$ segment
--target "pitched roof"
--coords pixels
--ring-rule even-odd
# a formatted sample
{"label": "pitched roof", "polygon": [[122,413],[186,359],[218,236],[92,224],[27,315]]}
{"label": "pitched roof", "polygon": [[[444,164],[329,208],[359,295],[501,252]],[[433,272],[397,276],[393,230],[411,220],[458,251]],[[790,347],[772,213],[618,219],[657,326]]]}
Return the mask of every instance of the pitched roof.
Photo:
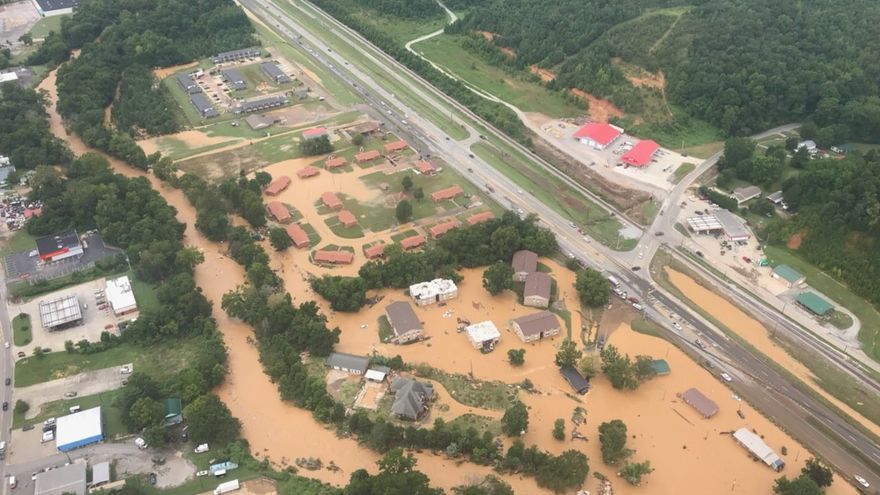
{"label": "pitched roof", "polygon": [[331,192],[326,192],[322,194],[321,199],[322,203],[329,208],[334,209],[341,207],[342,203],[336,194]]}
{"label": "pitched roof", "polygon": [[266,188],[264,192],[269,195],[276,195],[283,191],[290,185],[291,181],[290,177],[284,176],[280,176],[271,182]]}
{"label": "pitched roof", "polygon": [[490,210],[485,212],[479,213],[471,216],[467,218],[467,222],[471,225],[475,225],[484,222],[488,221],[495,218],[493,213]]}
{"label": "pitched roof", "polygon": [[455,219],[452,219],[445,222],[437,224],[431,227],[429,231],[432,237],[436,238],[440,237],[449,231],[459,226],[459,222]]}
{"label": "pitched roof", "polygon": [[718,405],[695,388],[691,388],[681,394],[682,400],[698,411],[702,415],[706,418],[710,418],[718,413],[719,409]]}
{"label": "pitched roof", "polygon": [[320,169],[312,166],[307,166],[297,171],[297,176],[300,178],[306,178],[314,176],[320,173]]}
{"label": "pitched roof", "polygon": [[382,147],[386,153],[389,152],[399,151],[405,149],[409,146],[407,142],[403,140],[399,140],[391,143],[386,144]]}
{"label": "pitched roof", "polygon": [[552,279],[548,274],[541,272],[533,272],[526,276],[523,293],[524,297],[538,296],[544,298],[549,299],[552,286]]}
{"label": "pitched roof", "polygon": [[414,235],[401,240],[401,245],[404,250],[413,249],[422,246],[426,241],[425,237],[421,235]]}
{"label": "pitched roof", "polygon": [[534,273],[537,269],[537,254],[528,250],[521,250],[514,253],[511,264],[515,273],[525,272],[526,273]]}
{"label": "pitched roof", "polygon": [[556,329],[560,328],[559,322],[556,316],[552,313],[548,311],[543,311],[520,317],[514,320],[519,327],[524,337],[533,336]]}
{"label": "pitched roof", "polygon": [[366,371],[369,365],[369,358],[365,356],[360,356],[351,354],[334,352],[330,354],[326,360],[326,365],[332,367],[337,367],[352,370],[359,370],[362,374]]}
{"label": "pitched roof", "polygon": [[360,163],[371,161],[376,159],[380,157],[381,153],[377,150],[371,150],[367,151],[361,152],[355,155],[355,160]]}
{"label": "pitched roof", "polygon": [[434,394],[432,384],[419,382],[408,378],[397,378],[391,385],[391,390],[395,392],[395,399],[392,405],[391,410],[393,414],[410,419],[416,419],[421,415],[425,404],[433,398]]}
{"label": "pitched roof", "polygon": [[803,292],[796,297],[796,301],[810,311],[818,315],[824,315],[830,312],[834,309],[834,306],[826,300],[813,292]]}
{"label": "pitched roof", "polygon": [[736,200],[740,203],[756,197],[761,195],[762,191],[758,186],[751,185],[746,187],[736,188],[733,195]]}
{"label": "pitched roof", "polygon": [[560,368],[560,372],[573,389],[580,394],[586,393],[590,387],[589,381],[578,372],[575,368],[567,366]]}
{"label": "pitched roof", "polygon": [[590,122],[581,127],[574,135],[575,138],[587,138],[601,145],[605,146],[609,144],[621,134],[621,132],[618,128],[606,123],[598,123]]}
{"label": "pitched roof", "polygon": [[323,127],[317,127],[315,128],[307,129],[302,133],[303,137],[307,139],[314,138],[327,135],[329,130]]}
{"label": "pitched roof", "polygon": [[773,269],[773,273],[782,278],[790,283],[794,283],[798,281],[803,278],[803,275],[794,269],[789,266],[784,264],[780,264]]}
{"label": "pitched roof", "polygon": [[416,168],[423,174],[428,174],[432,173],[436,171],[436,167],[429,162],[423,160],[419,160],[416,164]]}
{"label": "pitched roof", "polygon": [[271,216],[275,218],[279,222],[284,222],[289,220],[291,216],[287,208],[280,202],[276,201],[268,202],[267,209]]}
{"label": "pitched roof", "polygon": [[415,329],[422,330],[422,325],[418,317],[410,304],[404,301],[395,301],[386,306],[385,312],[394,333],[398,336],[408,331]]}
{"label": "pitched roof", "polygon": [[310,243],[308,235],[302,227],[298,224],[294,224],[287,226],[286,231],[288,235],[291,239],[296,247],[300,248],[308,246]]}
{"label": "pitched roof", "polygon": [[652,140],[644,140],[639,142],[631,149],[624,154],[621,159],[625,163],[639,167],[647,165],[659,148],[659,144]]}
{"label": "pitched roof", "polygon": [[317,262],[340,264],[349,264],[353,262],[354,254],[348,251],[334,251],[320,250],[315,252],[314,259]]}
{"label": "pitched roof", "polygon": [[432,200],[436,202],[450,199],[454,198],[459,195],[464,193],[463,189],[458,185],[452,185],[452,186],[442,189],[431,194]]}
{"label": "pitched roof", "polygon": [[384,252],[386,245],[382,243],[378,243],[370,246],[364,246],[363,251],[365,256],[369,259],[374,259],[384,255]]}
{"label": "pitched roof", "polygon": [[346,210],[342,210],[337,214],[337,218],[343,225],[347,226],[351,226],[357,224],[357,220],[355,216],[350,211]]}
{"label": "pitched roof", "polygon": [[330,169],[344,166],[348,163],[345,157],[338,156],[338,157],[329,158],[329,159],[325,161],[325,168]]}

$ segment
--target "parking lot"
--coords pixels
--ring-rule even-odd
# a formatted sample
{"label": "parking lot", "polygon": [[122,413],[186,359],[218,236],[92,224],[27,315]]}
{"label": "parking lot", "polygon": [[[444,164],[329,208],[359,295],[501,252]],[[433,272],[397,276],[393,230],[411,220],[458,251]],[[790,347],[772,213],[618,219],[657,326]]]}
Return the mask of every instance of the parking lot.
{"label": "parking lot", "polygon": [[6,256],[4,260],[4,267],[6,271],[8,284],[25,280],[49,280],[62,277],[90,267],[100,260],[122,254],[122,250],[114,247],[106,246],[99,233],[89,233],[82,237],[86,242],[87,247],[84,246],[83,255],[78,258],[74,257],[50,263],[40,263],[40,259],[36,251],[36,245],[32,250],[15,253]]}
{"label": "parking lot", "polygon": [[[92,342],[100,340],[101,333],[105,331],[118,334],[117,322],[132,319],[130,314],[119,318],[115,316],[109,306],[104,309],[99,309],[96,300],[95,291],[104,289],[106,279],[102,278],[40,296],[26,303],[15,305],[11,305],[10,310],[13,315],[23,312],[30,315],[32,340],[28,345],[16,348],[16,352],[22,351],[29,355],[33,348],[38,346],[56,351],[64,351],[64,341],[70,340],[75,343],[84,339]],[[39,301],[49,301],[70,295],[77,296],[83,316],[82,324],[59,330],[50,331],[44,328],[40,320]]]}

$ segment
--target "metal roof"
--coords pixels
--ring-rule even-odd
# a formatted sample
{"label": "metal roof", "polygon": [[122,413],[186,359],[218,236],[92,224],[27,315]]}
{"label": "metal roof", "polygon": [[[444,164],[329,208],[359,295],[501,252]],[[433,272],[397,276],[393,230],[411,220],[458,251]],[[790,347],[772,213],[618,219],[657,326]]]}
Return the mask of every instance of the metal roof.
{"label": "metal roof", "polygon": [[70,295],[48,301],[40,301],[39,305],[40,317],[43,327],[50,328],[81,320],[83,315],[76,295]]}
{"label": "metal roof", "polygon": [[412,330],[423,330],[421,322],[410,304],[404,301],[395,301],[386,306],[385,312],[394,333],[398,336]]}
{"label": "metal roof", "polygon": [[645,166],[650,162],[654,155],[660,148],[659,144],[652,140],[644,140],[639,142],[631,149],[624,154],[621,159],[625,163],[635,166]]}
{"label": "metal roof", "polygon": [[784,463],[766,443],[756,434],[746,428],[741,428],[733,433],[733,437],[742,445],[747,449],[755,456],[760,459],[766,464],[777,470],[782,469]]}
{"label": "metal roof", "polygon": [[110,481],[110,462],[102,462],[92,465],[92,478],[91,485],[96,485],[108,482]]}
{"label": "metal roof", "polygon": [[471,340],[477,343],[481,343],[500,339],[500,333],[497,328],[491,320],[485,320],[487,321],[480,322],[467,326],[465,330]]}
{"label": "metal roof", "polygon": [[718,413],[719,409],[718,405],[695,388],[691,388],[680,395],[683,401],[695,409],[706,418],[710,418]]}
{"label": "metal roof", "polygon": [[811,312],[821,316],[831,312],[834,308],[834,306],[826,300],[813,292],[803,292],[796,297],[796,301]]}
{"label": "metal roof", "polygon": [[704,216],[688,217],[687,222],[691,230],[697,232],[711,232],[723,230],[723,227],[719,221],[713,215],[708,215]]}
{"label": "metal roof", "polygon": [[85,495],[86,491],[86,464],[79,462],[42,472],[36,475],[34,495],[57,495],[68,494]]}
{"label": "metal roof", "polygon": [[773,269],[773,273],[791,283],[795,283],[803,278],[803,275],[789,266],[784,264],[780,264]]}
{"label": "metal roof", "polygon": [[560,372],[573,389],[580,394],[586,393],[590,387],[589,381],[584,377],[573,367],[561,367]]}
{"label": "metal roof", "polygon": [[728,210],[721,209],[714,212],[714,216],[723,227],[724,233],[729,237],[733,239],[742,238],[749,238],[751,235],[744,225],[743,221]]}
{"label": "metal roof", "polygon": [[119,313],[137,308],[137,304],[130,281],[127,275],[120,277],[106,280],[105,287],[105,292],[108,301],[115,312]]}
{"label": "metal roof", "polygon": [[331,367],[352,370],[359,370],[362,374],[367,370],[369,363],[369,358],[365,356],[360,356],[344,353],[333,353],[326,359],[326,364]]}
{"label": "metal roof", "polygon": [[613,141],[622,134],[622,130],[619,128],[610,124],[604,123],[598,123],[590,122],[581,127],[574,135],[575,138],[587,138],[603,146],[607,145]]}
{"label": "metal roof", "polygon": [[56,424],[56,444],[59,449],[63,451],[65,446],[74,445],[80,442],[96,437],[102,437],[101,406],[89,409],[75,413],[59,417]]}

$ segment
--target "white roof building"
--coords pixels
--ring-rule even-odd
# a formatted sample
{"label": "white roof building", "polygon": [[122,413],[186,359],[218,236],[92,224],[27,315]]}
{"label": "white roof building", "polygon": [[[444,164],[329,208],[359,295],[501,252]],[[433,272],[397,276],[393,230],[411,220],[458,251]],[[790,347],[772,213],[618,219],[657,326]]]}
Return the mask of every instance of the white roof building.
{"label": "white roof building", "polygon": [[79,323],[83,318],[81,309],[76,295],[69,295],[47,301],[40,301],[39,306],[40,317],[42,326],[47,329],[53,329]]}
{"label": "white roof building", "polygon": [[17,81],[19,79],[17,74],[14,72],[2,72],[4,73],[0,73],[0,83],[11,82]]}
{"label": "white roof building", "polygon": [[465,329],[469,340],[475,349],[490,348],[500,340],[500,333],[492,321],[488,320],[467,326]]}
{"label": "white roof building", "polygon": [[780,471],[785,465],[784,461],[756,434],[746,428],[741,428],[733,433],[734,438],[753,455],[772,468],[776,471]]}
{"label": "white roof building", "polygon": [[56,424],[56,445],[59,451],[64,452],[102,441],[103,435],[101,413],[101,406],[59,417]]}
{"label": "white roof building", "polygon": [[457,297],[458,290],[456,285],[452,280],[446,279],[435,279],[430,281],[411,285],[409,289],[410,294],[418,306],[423,306]]}
{"label": "white roof building", "polygon": [[[82,462],[75,462],[65,466],[60,467],[36,474],[34,495],[61,495],[65,494],[86,495],[86,465]],[[109,463],[108,465],[108,475],[109,473]]]}
{"label": "white roof building", "polygon": [[105,295],[116,316],[120,316],[137,310],[137,305],[130,281],[128,276],[123,276],[113,279],[106,279]]}

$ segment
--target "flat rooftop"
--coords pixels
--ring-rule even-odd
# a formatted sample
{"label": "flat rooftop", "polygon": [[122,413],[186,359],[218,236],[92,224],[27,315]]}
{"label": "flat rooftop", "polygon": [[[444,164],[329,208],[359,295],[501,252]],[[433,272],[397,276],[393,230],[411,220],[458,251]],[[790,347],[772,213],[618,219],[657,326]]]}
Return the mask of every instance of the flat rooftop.
{"label": "flat rooftop", "polygon": [[55,299],[40,302],[39,307],[41,323],[46,328],[51,328],[82,320],[82,312],[77,298],[74,294]]}

